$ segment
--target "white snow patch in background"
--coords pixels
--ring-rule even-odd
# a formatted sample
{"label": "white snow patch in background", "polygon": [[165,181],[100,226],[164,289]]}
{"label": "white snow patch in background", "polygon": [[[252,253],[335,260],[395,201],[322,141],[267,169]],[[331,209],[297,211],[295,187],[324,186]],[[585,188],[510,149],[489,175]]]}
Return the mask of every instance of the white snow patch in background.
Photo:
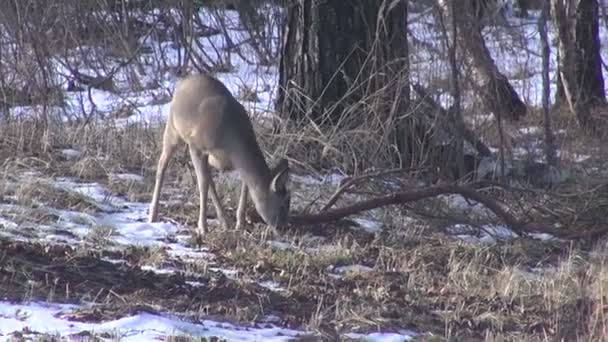
{"label": "white snow patch in background", "polygon": [[276,241],[272,240],[274,241],[269,241],[269,243],[270,247],[274,250],[286,251],[287,250],[295,250],[296,247],[289,243],[278,241]]}
{"label": "white snow patch in background", "polygon": [[436,198],[443,200],[448,206],[461,211],[466,214],[487,215],[492,215],[490,211],[482,204],[472,200],[469,200],[462,196],[458,194],[451,194],[447,195],[440,195]]}
{"label": "white snow patch in background", "polygon": [[531,135],[536,134],[540,134],[543,132],[541,127],[537,126],[528,126],[530,127],[526,127],[518,128],[518,131],[523,134]]}
{"label": "white snow patch in background", "polygon": [[534,239],[540,240],[543,241],[550,241],[557,240],[559,239],[550,234],[546,233],[529,233],[531,234],[527,234]]}
{"label": "white snow patch in background", "polygon": [[75,149],[63,149],[62,148],[61,153],[66,159],[71,160],[76,159],[80,157],[82,153],[79,151]]}
{"label": "white snow patch in background", "polygon": [[558,150],[557,153],[558,157],[570,160],[575,163],[581,163],[591,158],[591,156],[589,155],[580,154],[576,153],[565,153],[561,150]]}
{"label": "white snow patch in background", "polygon": [[114,178],[119,180],[128,181],[140,182],[144,182],[144,177],[140,175],[129,173],[111,173],[109,176],[110,180]]}
{"label": "white snow patch in background", "polygon": [[18,226],[19,225],[14,222],[2,217],[0,217],[0,227],[6,229],[16,229]]}
{"label": "white snow patch in background", "polygon": [[[448,232],[457,238],[470,243],[475,243],[494,244],[498,241],[503,241],[517,238],[518,236],[514,231],[503,225],[486,224],[479,227],[475,227],[464,224],[456,224],[447,228]],[[534,239],[545,241],[558,240],[555,236],[547,233],[529,233],[528,236]]]}
{"label": "white snow patch in background", "polygon": [[381,232],[383,226],[382,222],[376,220],[372,220],[364,218],[353,218],[352,220],[358,224],[361,229],[369,233],[377,233]]}
{"label": "white snow patch in background", "polygon": [[509,240],[517,237],[517,234],[510,229],[502,225],[494,225],[490,224],[484,225],[478,228],[463,224],[456,224],[447,228],[448,232],[454,235],[458,238],[466,242],[473,243],[495,244],[499,240]]}
{"label": "white snow patch in background", "polygon": [[286,289],[282,287],[281,286],[280,284],[274,281],[263,281],[258,284],[261,286],[275,292],[279,292],[286,291]]}
{"label": "white snow patch in background", "polygon": [[315,177],[311,175],[302,176],[294,173],[295,174],[290,174],[290,179],[296,181],[294,182],[300,183],[306,185],[317,185],[321,183],[321,181]]}
{"label": "white snow patch in background", "polygon": [[118,127],[124,128],[132,124],[144,124],[152,126],[158,126],[165,121],[168,115],[169,111],[169,103],[165,103],[167,104],[138,106],[133,112],[133,114],[125,118],[117,118],[113,120],[114,124]]}
{"label": "white snow patch in background", "polygon": [[367,273],[373,271],[373,268],[371,267],[359,264],[355,264],[353,265],[341,266],[333,268],[333,272],[336,273],[340,274]]}
{"label": "white snow patch in background", "polygon": [[335,185],[338,185],[348,177],[348,176],[334,172],[327,175],[323,178],[323,182]]}

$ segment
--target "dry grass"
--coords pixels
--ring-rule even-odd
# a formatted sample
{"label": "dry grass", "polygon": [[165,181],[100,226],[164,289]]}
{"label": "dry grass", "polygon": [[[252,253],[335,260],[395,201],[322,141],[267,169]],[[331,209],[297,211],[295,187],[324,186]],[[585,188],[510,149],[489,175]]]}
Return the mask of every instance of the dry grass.
{"label": "dry grass", "polygon": [[143,178],[135,177],[139,175],[128,175],[125,177],[121,177],[116,174],[110,174],[108,177],[108,187],[112,192],[112,193],[123,197],[132,202],[144,202],[148,200],[148,195],[153,190],[150,183],[146,183]]}
{"label": "dry grass", "polygon": [[29,182],[22,183],[15,192],[15,198],[17,203],[28,207],[36,208],[42,206],[50,206],[56,208],[88,212],[99,210],[98,205],[87,197],[76,192],[67,190],[59,187],[46,180],[33,179]]}
{"label": "dry grass", "polygon": [[[209,245],[221,256],[225,264],[234,266],[242,272],[241,277],[275,280],[294,297],[307,300],[301,309],[307,328],[324,332],[327,327],[373,329],[380,327],[416,326],[423,331],[431,331],[458,339],[478,340],[544,340],[549,336],[562,336],[568,339],[584,340],[601,332],[605,324],[597,311],[591,314],[589,310],[596,307],[601,300],[605,281],[604,260],[589,257],[589,252],[570,246],[566,243],[553,243],[522,239],[509,243],[487,246],[463,243],[440,236],[409,235],[405,241],[402,236],[392,236],[369,243],[360,243],[343,236],[337,236],[314,248],[302,248],[303,236],[292,236],[292,248],[277,250],[243,234],[223,234],[213,231],[208,238]],[[358,263],[372,264],[373,271],[349,273],[339,278],[328,277],[327,270],[334,266]]]}

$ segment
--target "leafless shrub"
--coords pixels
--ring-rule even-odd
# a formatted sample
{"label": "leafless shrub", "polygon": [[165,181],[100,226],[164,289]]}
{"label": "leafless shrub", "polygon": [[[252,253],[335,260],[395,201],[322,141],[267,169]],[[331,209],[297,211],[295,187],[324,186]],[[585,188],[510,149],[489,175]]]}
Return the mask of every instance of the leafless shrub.
{"label": "leafless shrub", "polygon": [[[94,119],[106,117],[95,90],[112,93],[119,98],[129,92],[156,89],[165,85],[167,80],[193,71],[228,72],[236,69],[230,54],[237,53],[246,60],[252,54],[249,46],[254,42],[258,47],[253,48],[256,63],[272,63],[278,53],[278,38],[281,9],[274,6],[266,6],[256,12],[259,20],[260,13],[273,14],[272,18],[254,27],[253,19],[246,21],[246,16],[219,14],[218,1],[202,2],[181,1],[173,3],[151,0],[112,0],[56,1],[51,4],[38,0],[10,1],[0,15],[0,110],[5,118],[16,117],[15,107],[41,105],[44,120],[48,120],[45,115],[50,107],[63,109],[62,117],[71,114],[70,119],[83,120],[87,123]],[[243,33],[234,42],[227,32],[233,29]]]}

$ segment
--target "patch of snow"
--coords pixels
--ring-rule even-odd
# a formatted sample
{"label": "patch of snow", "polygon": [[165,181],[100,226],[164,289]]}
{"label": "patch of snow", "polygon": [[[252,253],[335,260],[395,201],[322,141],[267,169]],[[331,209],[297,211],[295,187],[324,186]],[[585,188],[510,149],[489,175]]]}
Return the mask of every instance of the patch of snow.
{"label": "patch of snow", "polygon": [[114,239],[119,243],[128,245],[129,244],[135,245],[154,244],[164,238],[177,232],[177,227],[172,224],[162,222],[146,223],[132,222],[134,223],[124,223],[119,226],[117,230],[120,235]]}
{"label": "patch of snow", "polygon": [[405,330],[401,330],[396,333],[374,333],[366,334],[352,333],[346,334],[346,336],[353,339],[357,339],[368,342],[398,342],[409,341],[413,339],[416,335],[413,331]]}
{"label": "patch of snow", "polygon": [[338,186],[342,181],[348,177],[348,176],[334,172],[329,174],[324,177],[323,182]]}
{"label": "patch of snow", "polygon": [[[61,177],[55,182],[56,186],[79,193],[88,197],[105,212],[95,214],[66,210],[56,210],[51,208],[47,209],[58,217],[55,226],[46,226],[38,225],[33,238],[59,242],[82,242],[97,227],[105,227],[109,229],[107,239],[114,244],[112,248],[122,248],[133,245],[138,246],[165,247],[168,256],[186,261],[212,260],[214,256],[204,250],[193,249],[184,245],[190,236],[177,235],[185,230],[172,223],[166,222],[146,223],[149,207],[149,203],[130,202],[120,197],[111,195],[104,187],[96,183],[78,183]],[[6,228],[17,227],[15,223],[5,218],[0,217],[0,226],[4,223]],[[23,208],[15,205],[3,205],[2,208],[13,209]],[[138,179],[137,175],[126,174],[125,179]],[[16,234],[12,233],[4,235],[14,236]]]}
{"label": "patch of snow", "polygon": [[67,210],[61,210],[58,215],[58,223],[74,224],[83,225],[89,225],[89,226],[97,224],[97,219],[92,215],[87,213],[75,211]]}
{"label": "patch of snow", "polygon": [[105,257],[102,257],[101,260],[114,264],[119,265],[128,264],[127,261],[120,259],[113,259]]}
{"label": "patch of snow", "polygon": [[489,225],[484,225],[478,228],[463,224],[456,224],[447,228],[448,232],[454,235],[458,238],[466,242],[473,243],[495,244],[499,240],[509,240],[517,237],[517,234],[505,226],[488,224]]}
{"label": "patch of snow", "polygon": [[338,254],[342,251],[341,247],[334,244],[323,244],[313,247],[308,247],[304,249],[307,253],[313,253]]}
{"label": "patch of snow", "polygon": [[83,152],[73,149],[62,149],[61,152],[62,156],[67,159],[70,160],[76,159],[80,157],[82,153]]}
{"label": "patch of snow", "polygon": [[379,233],[382,229],[382,222],[377,221],[375,220],[371,220],[363,218],[354,218],[353,221],[354,221],[358,224],[361,229],[369,233]]}
{"label": "patch of snow", "polygon": [[139,106],[134,110],[133,114],[127,117],[114,119],[113,123],[118,127],[124,128],[130,125],[141,124],[152,126],[157,126],[164,122],[168,116],[170,104],[166,103],[164,104],[151,104]]}
{"label": "patch of snow", "polygon": [[285,289],[284,288],[280,286],[280,284],[274,281],[263,281],[258,283],[259,285],[272,291],[277,292],[285,291]]}
{"label": "patch of snow", "polygon": [[187,281],[185,282],[191,286],[196,287],[198,287],[203,286],[204,284],[200,282],[196,281]]}
{"label": "patch of snow", "polygon": [[125,201],[119,197],[111,196],[107,190],[98,183],[79,183],[67,178],[58,178],[54,185],[68,191],[73,191],[90,198],[99,203],[101,209],[112,213],[116,208],[124,205]]}
{"label": "patch of snow", "polygon": [[111,173],[108,177],[113,178],[120,180],[128,181],[141,182],[139,183],[144,182],[144,178],[143,176],[131,173]]}
{"label": "patch of snow", "polygon": [[333,272],[340,274],[347,274],[366,273],[374,271],[371,267],[359,264],[355,264],[353,265],[341,266],[333,268]]}
{"label": "patch of snow", "polygon": [[321,183],[321,181],[315,177],[311,175],[309,175],[303,176],[295,174],[290,174],[290,180],[299,183],[306,185],[317,185]]}
{"label": "patch of snow", "polygon": [[18,226],[19,225],[14,222],[9,220],[2,217],[0,217],[0,228],[5,229],[16,229]]}
{"label": "patch of snow", "polygon": [[114,320],[97,323],[71,321],[64,317],[78,307],[71,305],[50,305],[39,303],[34,303],[27,305],[2,302],[0,306],[0,336],[9,340],[12,334],[17,333],[34,335],[43,333],[52,334],[58,334],[63,337],[76,336],[83,333],[92,333],[99,334],[108,333],[112,336],[119,336],[121,341],[128,341],[132,342],[162,340],[169,336],[186,335],[194,337],[218,337],[232,341],[287,341],[303,333],[299,331],[273,326],[268,323],[263,327],[248,327],[207,320],[194,323],[184,321],[177,318],[147,313],[142,313]]}
{"label": "patch of snow", "polygon": [[170,249],[167,250],[167,254],[172,257],[180,260],[186,262],[194,262],[192,263],[201,262],[207,262],[211,261],[215,259],[215,255],[211,253],[207,252],[205,248],[202,250],[190,248],[178,243],[173,243],[165,245]]}
{"label": "patch of snow", "polygon": [[449,207],[460,210],[464,213],[468,215],[474,214],[477,215],[488,215],[492,213],[482,204],[472,200],[468,200],[464,197],[458,194],[450,194],[448,195],[439,195],[438,197],[448,204]]}
{"label": "patch of snow", "polygon": [[558,239],[554,236],[550,234],[546,233],[530,233],[529,236],[535,239],[545,241],[551,241],[556,240]]}
{"label": "patch of snow", "polygon": [[133,202],[128,202],[122,198],[112,197],[112,203],[121,204],[113,212],[107,213],[99,218],[100,222],[110,225],[117,225],[125,223],[142,222],[146,222],[149,208],[149,203]]}
{"label": "patch of snow", "polygon": [[209,270],[214,272],[218,272],[222,273],[227,277],[234,280],[237,280],[238,278],[239,273],[238,270],[232,269],[228,269],[216,267],[209,267]]}
{"label": "patch of snow", "polygon": [[276,241],[272,240],[274,241],[269,241],[269,246],[270,244],[271,249],[276,250],[284,251],[289,250],[293,250],[296,248],[292,244],[284,242]]}
{"label": "patch of snow", "polygon": [[572,154],[571,158],[570,158],[573,162],[578,163],[584,162],[585,161],[591,158],[591,156],[589,155],[578,154],[574,153],[576,154]]}
{"label": "patch of snow", "polygon": [[539,134],[542,132],[542,128],[538,126],[531,126],[527,127],[522,127],[517,130],[522,134],[530,135],[535,134]]}
{"label": "patch of snow", "polygon": [[140,269],[146,271],[150,271],[160,275],[170,275],[175,273],[175,271],[174,269],[164,268],[160,268],[148,265],[144,265],[140,267]]}

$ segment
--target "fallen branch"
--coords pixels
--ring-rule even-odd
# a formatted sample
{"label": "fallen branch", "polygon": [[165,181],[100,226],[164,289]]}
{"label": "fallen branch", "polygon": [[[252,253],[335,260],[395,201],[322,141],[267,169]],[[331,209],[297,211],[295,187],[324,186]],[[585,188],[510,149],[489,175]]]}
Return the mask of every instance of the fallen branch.
{"label": "fallen branch", "polygon": [[403,204],[441,195],[448,194],[457,194],[482,204],[491,211],[519,236],[524,232],[524,225],[513,216],[505,210],[493,199],[476,191],[472,188],[449,184],[445,184],[421,189],[416,191],[395,193],[362,201],[345,207],[325,211],[317,214],[297,215],[291,215],[288,222],[298,225],[303,225],[325,223],[339,220],[345,217],[365,211],[374,209],[385,206],[399,204]]}
{"label": "fallen branch", "polygon": [[362,181],[387,175],[395,173],[405,173],[413,171],[417,171],[419,169],[412,169],[396,168],[394,169],[384,170],[355,177],[350,177],[348,178],[340,184],[328,201],[322,208],[320,211],[323,212],[329,209],[338,201],[341,196],[346,190],[354,185],[361,183]]}

